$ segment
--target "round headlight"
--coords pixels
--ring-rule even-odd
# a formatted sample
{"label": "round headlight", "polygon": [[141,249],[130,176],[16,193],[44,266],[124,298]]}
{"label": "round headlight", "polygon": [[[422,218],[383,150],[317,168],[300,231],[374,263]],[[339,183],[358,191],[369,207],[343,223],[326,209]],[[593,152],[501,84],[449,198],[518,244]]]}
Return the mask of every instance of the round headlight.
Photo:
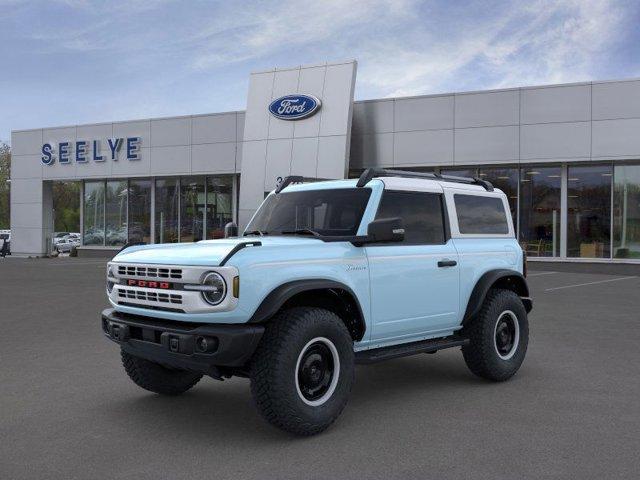
{"label": "round headlight", "polygon": [[203,279],[203,286],[207,287],[206,291],[202,291],[202,295],[206,302],[212,305],[216,305],[223,301],[226,294],[226,285],[222,276],[214,272],[208,272]]}

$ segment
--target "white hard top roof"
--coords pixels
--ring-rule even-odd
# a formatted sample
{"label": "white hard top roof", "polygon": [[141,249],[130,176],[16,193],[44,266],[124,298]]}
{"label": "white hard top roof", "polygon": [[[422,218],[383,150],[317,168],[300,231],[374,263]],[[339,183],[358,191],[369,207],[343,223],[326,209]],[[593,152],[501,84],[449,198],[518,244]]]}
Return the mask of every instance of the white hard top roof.
{"label": "white hard top roof", "polygon": [[[495,193],[499,195],[504,193],[499,189],[494,187],[493,192],[488,191],[481,185],[434,178],[396,176],[391,175],[387,176],[374,176],[370,181],[379,181],[383,183],[386,189],[440,192],[447,190],[462,190],[471,193]],[[324,189],[339,188],[354,188],[357,184],[359,179],[347,179],[343,180],[325,180],[314,182],[294,183],[286,187],[284,191],[298,191]]]}
{"label": "white hard top roof", "polygon": [[[418,178],[395,177],[391,176],[389,177],[374,177],[374,179],[382,181],[387,189],[418,190],[422,190],[427,189],[433,191],[440,191],[448,189],[465,190],[472,192],[488,192],[483,186],[473,184],[461,183],[445,180]],[[494,192],[502,192],[494,187]]]}

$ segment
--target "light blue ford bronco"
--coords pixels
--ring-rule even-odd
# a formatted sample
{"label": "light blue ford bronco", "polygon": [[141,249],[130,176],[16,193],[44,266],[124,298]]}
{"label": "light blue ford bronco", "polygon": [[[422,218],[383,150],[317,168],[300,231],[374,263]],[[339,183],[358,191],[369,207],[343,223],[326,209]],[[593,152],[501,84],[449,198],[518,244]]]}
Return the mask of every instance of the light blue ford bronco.
{"label": "light blue ford bronco", "polygon": [[287,177],[268,195],[240,237],[235,226],[228,224],[229,238],[186,244],[165,244],[128,247],[115,256],[107,268],[107,293],[112,307],[102,312],[102,327],[106,336],[120,345],[124,368],[131,379],[142,388],[159,394],[176,395],[191,389],[204,375],[220,380],[233,376],[248,377],[258,410],[271,423],[294,434],[311,435],[326,429],[344,409],[354,380],[354,365],[460,346],[467,366],[476,376],[502,382],[515,374],[524,360],[528,342],[528,312],[533,308],[526,281],[526,259],[515,237],[506,195],[484,180],[395,170],[367,169],[358,180],[307,182],[300,177]]}

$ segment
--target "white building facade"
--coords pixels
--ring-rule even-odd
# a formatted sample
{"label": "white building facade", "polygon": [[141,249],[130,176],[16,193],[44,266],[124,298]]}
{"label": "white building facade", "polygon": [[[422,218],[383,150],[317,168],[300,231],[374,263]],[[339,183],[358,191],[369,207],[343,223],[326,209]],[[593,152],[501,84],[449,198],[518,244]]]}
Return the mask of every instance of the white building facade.
{"label": "white building facade", "polygon": [[11,208],[12,250],[15,254],[46,255],[53,232],[53,181],[82,181],[81,222],[84,248],[114,250],[129,242],[161,243],[194,241],[222,237],[225,224],[233,220],[243,227],[277,179],[291,174],[314,178],[342,178],[359,174],[367,166],[441,172],[487,179],[508,195],[519,240],[530,256],[553,260],[640,263],[640,80],[593,82],[362,101],[353,101],[357,62],[347,61],[251,73],[246,111],[12,131]]}

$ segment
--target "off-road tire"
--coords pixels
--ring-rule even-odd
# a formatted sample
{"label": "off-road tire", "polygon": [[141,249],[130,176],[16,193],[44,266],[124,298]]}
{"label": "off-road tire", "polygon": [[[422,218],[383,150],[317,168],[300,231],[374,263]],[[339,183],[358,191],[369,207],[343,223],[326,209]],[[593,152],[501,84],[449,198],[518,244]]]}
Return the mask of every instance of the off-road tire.
{"label": "off-road tire", "polygon": [[[321,432],[331,425],[342,412],[347,402],[354,379],[354,362],[353,341],[342,320],[334,313],[324,309],[307,307],[296,307],[279,312],[269,322],[259,345],[252,359],[250,373],[252,395],[262,416],[273,425],[290,433],[304,436],[313,435]],[[311,406],[307,404],[298,390],[299,384],[296,367],[307,345],[317,338],[327,338],[335,347],[339,360],[337,385],[323,405]]]}
{"label": "off-road tire", "polygon": [[[528,344],[528,324],[527,313],[522,302],[516,293],[510,290],[498,289],[490,289],[479,312],[463,330],[464,334],[470,339],[470,343],[462,348],[465,363],[472,373],[480,377],[494,381],[504,381],[512,377],[519,369],[525,357]],[[514,313],[518,320],[519,338],[513,354],[510,359],[503,359],[498,353],[495,340],[496,324],[501,315],[508,311]]]}
{"label": "off-road tire", "polygon": [[178,395],[185,392],[191,388],[202,378],[201,374],[180,370],[171,369],[154,362],[134,356],[121,349],[121,356],[123,365],[125,370],[132,381],[142,388],[155,393],[166,395]]}

